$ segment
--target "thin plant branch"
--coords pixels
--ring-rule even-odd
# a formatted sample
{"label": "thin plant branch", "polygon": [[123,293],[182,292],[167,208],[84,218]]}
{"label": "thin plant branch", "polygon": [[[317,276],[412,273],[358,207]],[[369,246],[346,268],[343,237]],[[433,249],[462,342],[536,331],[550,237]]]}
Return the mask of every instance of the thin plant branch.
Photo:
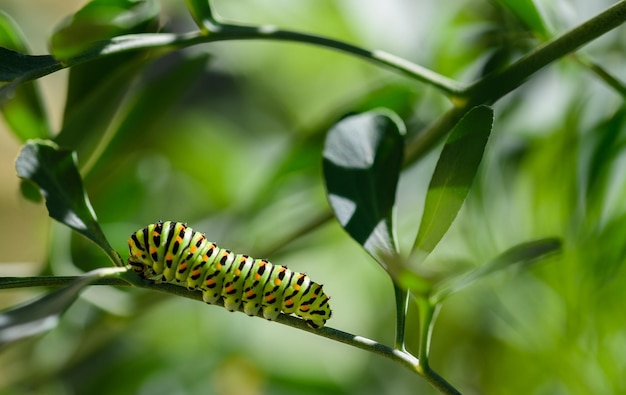
{"label": "thin plant branch", "polygon": [[[302,319],[281,313],[274,322],[302,330],[382,356],[400,364],[415,373],[421,376],[441,392],[445,394],[460,394],[455,388],[430,368],[422,368],[419,360],[408,352],[390,347],[371,339],[349,333],[326,326],[319,329],[310,328]],[[133,286],[191,299],[202,302],[202,292],[192,291],[177,285],[164,283],[156,284],[140,278],[132,273],[122,272],[94,280],[91,285]],[[40,277],[6,277],[0,278],[0,289],[46,286],[62,287],[69,284],[82,277],[78,276],[42,276]],[[223,301],[219,300],[215,305],[223,307]],[[262,318],[262,314],[260,311],[256,316]]]}

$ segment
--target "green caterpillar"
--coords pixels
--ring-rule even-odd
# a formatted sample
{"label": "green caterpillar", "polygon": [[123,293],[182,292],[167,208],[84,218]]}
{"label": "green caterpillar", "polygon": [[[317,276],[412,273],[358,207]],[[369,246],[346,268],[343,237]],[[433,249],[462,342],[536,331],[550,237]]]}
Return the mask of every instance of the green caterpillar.
{"label": "green caterpillar", "polygon": [[205,302],[212,304],[223,298],[225,308],[230,311],[237,311],[243,303],[243,311],[250,316],[256,315],[262,309],[263,317],[269,320],[275,320],[281,311],[287,314],[293,313],[305,320],[310,327],[316,329],[321,328],[331,316],[329,298],[323,291],[322,286],[312,281],[304,274],[292,271],[284,266],[274,265],[264,259],[256,259],[221,248],[206,239],[204,234],[195,231],[183,223],[170,221],[163,222],[159,221],[133,233],[128,240],[130,253],[128,264],[142,277],[159,283],[166,282],[186,287],[191,290],[201,290]]}

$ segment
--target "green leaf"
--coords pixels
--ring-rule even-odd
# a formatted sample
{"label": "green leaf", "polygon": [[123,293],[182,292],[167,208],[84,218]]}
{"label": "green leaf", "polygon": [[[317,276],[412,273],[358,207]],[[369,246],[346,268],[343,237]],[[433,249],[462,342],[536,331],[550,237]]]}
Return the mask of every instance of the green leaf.
{"label": "green leaf", "polygon": [[[173,108],[197,81],[205,71],[210,58],[207,54],[200,54],[190,58],[186,57],[173,59],[162,59],[169,66],[165,69],[160,61],[146,71],[153,77],[149,80],[141,81],[135,86],[133,94],[125,105],[125,114],[120,118],[117,129],[113,131],[113,135],[97,164],[91,170],[88,177],[96,179],[110,173],[109,162],[116,159],[120,153],[135,151],[135,147],[129,142],[139,129],[150,130],[162,124],[163,117],[167,115],[169,109]],[[108,152],[114,157],[106,157]]]}
{"label": "green leaf", "polygon": [[[23,142],[32,138],[46,138],[50,136],[48,121],[37,85],[33,81],[19,85],[11,86],[11,91],[5,91],[5,99],[0,107],[4,118],[7,124],[16,136]],[[27,53],[27,46],[22,33],[16,23],[5,13],[0,10],[0,47],[0,51],[12,50]],[[0,55],[3,60],[0,69],[7,71],[11,69],[10,62],[5,63],[5,57]],[[12,53],[8,58],[14,57],[23,59],[23,56]],[[22,74],[18,72],[18,79]]]}
{"label": "green leaf", "polygon": [[[79,11],[67,25],[58,30],[53,39],[59,46],[61,41],[69,47],[65,48],[76,56],[79,52],[84,56],[95,57],[92,61],[75,65],[70,69],[67,96],[63,117],[63,125],[55,140],[59,145],[72,148],[77,152],[81,161],[90,161],[94,152],[98,151],[111,124],[135,79],[145,68],[151,57],[146,55],[146,51],[125,52],[106,56],[111,47],[115,47],[120,39],[119,35],[124,34],[126,38],[130,37],[130,45],[144,41],[138,33],[153,32],[158,29],[158,8],[153,1],[106,0],[108,1],[92,1]],[[86,31],[83,37],[74,35],[79,31]],[[86,41],[73,42],[79,37]],[[90,37],[94,33],[98,37]],[[73,49],[74,44],[79,47]]]}
{"label": "green leaf", "polygon": [[8,14],[1,10],[0,11],[0,46],[1,46],[25,53],[29,51],[23,33],[17,24]]}
{"label": "green leaf", "polygon": [[[0,82],[20,81],[19,82],[37,78],[37,77],[45,75],[62,68],[59,62],[50,55],[39,55],[37,56],[25,54],[2,47],[0,47],[0,59],[3,59],[0,63]],[[6,94],[2,96],[8,96]]]}
{"label": "green leaf", "polygon": [[105,142],[105,136],[113,120],[120,110],[120,106],[126,97],[134,79],[142,71],[149,58],[144,56],[139,57],[134,54],[121,54],[72,67],[69,78],[67,99],[65,108],[62,128],[53,141],[64,147],[70,147],[77,152],[82,161],[89,161],[98,149],[100,144]]}
{"label": "green leaf", "polygon": [[329,202],[341,226],[377,260],[385,268],[385,260],[397,254],[393,219],[396,190],[403,159],[405,127],[401,119],[393,112],[386,110],[377,110],[348,117],[332,127],[328,134],[323,151],[323,169]]}
{"label": "green leaf", "polygon": [[60,148],[50,141],[34,140],[27,143],[22,149],[16,161],[16,167],[18,175],[37,184],[46,200],[46,206],[51,217],[75,230],[100,246],[116,265],[122,266],[123,264],[117,252],[111,247],[99,226],[95,215],[83,186],[82,179],[76,166],[76,156],[74,152]]}
{"label": "green leaf", "polygon": [[186,0],[187,6],[193,18],[196,23],[202,30],[206,32],[210,31],[212,26],[216,24],[213,15],[213,14],[209,0]]}
{"label": "green leaf", "polygon": [[510,267],[515,264],[522,265],[527,265],[555,253],[561,251],[561,243],[559,239],[553,238],[547,238],[524,243],[511,248],[486,264],[465,274],[442,283],[435,287],[432,298],[437,304],[448,296],[468,286],[474,282],[488,275],[500,270]]}
{"label": "green leaf", "polygon": [[478,106],[470,110],[457,124],[451,132],[445,144],[438,161],[427,192],[424,211],[414,248],[421,252],[423,259],[431,252],[445,234],[456,217],[470,189],[482,158],[485,146],[488,140],[493,124],[493,110],[487,106]]}
{"label": "green leaf", "polygon": [[122,268],[103,268],[89,272],[75,280],[67,286],[10,310],[0,313],[0,346],[20,339],[42,333],[56,327],[61,314],[77,299],[83,289],[96,279],[116,274],[122,270],[127,270]]}
{"label": "green leaf", "polygon": [[76,57],[88,51],[98,43],[121,35],[155,30],[159,9],[158,4],[151,0],[92,0],[71,17],[66,19],[54,33],[51,40],[51,51],[59,59],[65,60]]}
{"label": "green leaf", "polygon": [[534,1],[535,0],[497,0],[501,5],[507,8],[531,30],[543,37],[548,37],[549,32],[539,11]]}

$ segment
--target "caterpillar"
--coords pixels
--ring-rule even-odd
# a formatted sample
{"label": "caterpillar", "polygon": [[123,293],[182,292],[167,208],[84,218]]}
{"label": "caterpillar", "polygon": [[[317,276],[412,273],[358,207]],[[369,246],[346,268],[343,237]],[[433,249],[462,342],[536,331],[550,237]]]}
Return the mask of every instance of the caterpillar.
{"label": "caterpillar", "polygon": [[264,319],[275,320],[281,311],[287,314],[293,313],[305,320],[309,327],[316,329],[321,328],[331,316],[328,296],[324,293],[322,286],[312,281],[304,274],[293,271],[284,266],[273,265],[266,259],[255,259],[247,255],[234,253],[227,249],[220,248],[214,243],[207,240],[204,234],[195,231],[184,223],[169,221],[160,221],[143,228],[132,234],[128,240],[130,255],[127,262],[139,276],[157,283],[165,282],[186,287],[190,290],[200,290],[205,303],[213,304],[222,299],[225,308],[230,311],[238,311],[243,304],[243,312],[251,316],[256,315],[261,309]]}

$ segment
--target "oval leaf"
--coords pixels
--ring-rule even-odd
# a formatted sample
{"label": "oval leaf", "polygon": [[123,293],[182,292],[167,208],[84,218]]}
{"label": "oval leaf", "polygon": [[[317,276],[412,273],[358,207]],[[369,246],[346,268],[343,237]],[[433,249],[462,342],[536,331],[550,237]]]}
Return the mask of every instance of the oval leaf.
{"label": "oval leaf", "polygon": [[451,225],[462,205],[468,193],[482,158],[485,146],[488,140],[493,124],[493,110],[487,106],[478,106],[469,111],[457,124],[451,132],[445,144],[437,164],[428,189],[423,215],[414,247],[421,253],[422,260],[434,249]]}
{"label": "oval leaf", "polygon": [[468,286],[474,282],[492,273],[509,267],[515,264],[527,264],[532,263],[549,255],[559,252],[561,248],[561,243],[559,239],[553,238],[549,238],[523,243],[509,249],[484,265],[465,274],[438,285],[433,293],[433,298],[436,302],[440,302],[446,297]]}
{"label": "oval leaf", "polygon": [[102,277],[116,274],[125,269],[121,268],[103,268],[89,272],[75,280],[67,286],[10,310],[0,313],[0,345],[38,334],[50,330],[56,326],[60,316],[78,297],[83,289],[95,280]]}
{"label": "oval leaf", "polygon": [[403,160],[405,125],[395,113],[385,110],[376,110],[343,119],[330,130],[326,139],[323,154],[323,169],[329,202],[342,227],[384,267],[386,259],[397,254],[393,217],[397,184]]}
{"label": "oval leaf", "polygon": [[22,149],[16,161],[16,167],[18,175],[37,184],[46,200],[46,204],[50,217],[70,227],[94,242],[106,252],[116,265],[123,266],[121,259],[109,244],[98,224],[95,215],[83,186],[82,179],[76,166],[76,156],[74,152],[58,148],[55,144],[48,141],[39,140],[28,142]]}

